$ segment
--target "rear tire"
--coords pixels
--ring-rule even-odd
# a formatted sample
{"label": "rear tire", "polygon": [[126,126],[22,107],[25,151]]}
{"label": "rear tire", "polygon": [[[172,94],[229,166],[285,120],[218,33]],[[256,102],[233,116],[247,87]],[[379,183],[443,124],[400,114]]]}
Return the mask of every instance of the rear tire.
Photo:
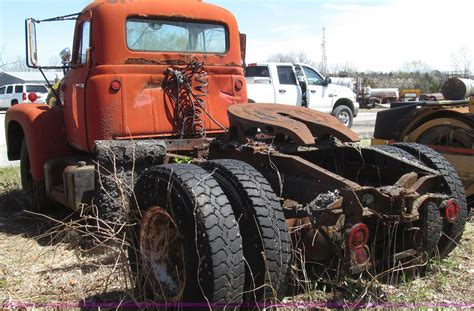
{"label": "rear tire", "polygon": [[420,250],[427,253],[428,257],[432,257],[436,254],[437,246],[442,234],[443,223],[443,219],[440,214],[439,208],[435,204],[429,203],[421,207],[420,215],[420,219],[418,225],[421,231],[421,240],[419,246]]}
{"label": "rear tire", "polygon": [[424,163],[408,152],[395,146],[391,145],[375,145],[371,148],[382,150],[387,152],[400,158],[404,160],[409,160],[407,161],[413,162],[420,165],[425,165]]}
{"label": "rear tire", "polygon": [[349,107],[344,105],[340,105],[333,110],[332,115],[336,117],[338,120],[349,128],[351,128],[353,124],[353,115],[352,111]]}
{"label": "rear tire", "polygon": [[408,152],[420,160],[427,166],[440,172],[443,176],[446,183],[451,191],[451,195],[456,199],[460,206],[458,217],[453,223],[444,220],[443,229],[443,234],[438,244],[441,259],[445,257],[454,249],[461,239],[468,216],[468,209],[463,185],[457,173],[452,165],[440,154],[427,146],[415,143],[397,143],[393,145]]}
{"label": "rear tire", "polygon": [[281,298],[285,294],[287,274],[290,268],[291,252],[291,242],[282,207],[276,195],[268,182],[263,175],[250,165],[238,160],[223,159],[206,162],[202,166],[215,177],[230,200],[236,219],[238,220],[243,243],[243,250],[246,263],[245,290],[244,301],[248,303],[257,303],[268,299]]}
{"label": "rear tire", "polygon": [[216,180],[200,167],[190,164],[173,164],[156,167],[144,173],[137,181],[135,188],[135,199],[132,203],[132,223],[137,224],[132,227],[130,240],[129,257],[131,267],[140,296],[154,301],[171,302],[191,302],[229,304],[241,304],[245,269],[243,261],[242,242],[232,209],[226,196]]}
{"label": "rear tire", "polygon": [[49,211],[54,209],[55,203],[46,195],[45,185],[43,181],[38,181],[34,180],[31,173],[31,169],[30,158],[27,146],[26,140],[24,138],[21,146],[20,157],[20,171],[22,188],[27,194],[31,200],[30,205],[32,211],[37,212],[42,212]]}

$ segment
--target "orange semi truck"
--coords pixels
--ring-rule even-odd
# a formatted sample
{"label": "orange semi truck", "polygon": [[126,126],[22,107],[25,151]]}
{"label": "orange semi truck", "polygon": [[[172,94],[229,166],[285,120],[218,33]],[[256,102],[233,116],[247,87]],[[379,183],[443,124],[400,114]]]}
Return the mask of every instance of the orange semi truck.
{"label": "orange semi truck", "polygon": [[[114,228],[125,240],[139,298],[170,303],[201,302],[221,306],[238,306],[280,298],[286,294],[288,278],[308,265],[350,274],[378,271],[393,267],[399,268],[442,251],[445,255],[453,246],[441,236],[453,237],[459,234],[449,224],[465,224],[465,198],[453,189],[451,181],[460,181],[456,174],[432,169],[410,155],[369,148],[355,148],[358,136],[332,116],[305,108],[265,104],[247,104],[246,85],[242,66],[245,55],[245,36],[240,34],[234,16],[226,10],[200,1],[94,1],[80,13],[44,20],[26,19],[27,65],[41,71],[52,67],[42,67],[37,60],[36,29],[40,23],[76,19],[73,48],[61,53],[66,73],[61,85],[54,93],[56,104],[50,107],[38,104],[19,104],[7,110],[5,124],[9,160],[20,160],[22,187],[32,195],[34,209],[41,211],[54,205],[89,211],[100,218],[99,227]],[[442,159],[440,155],[430,151],[430,157]]]}

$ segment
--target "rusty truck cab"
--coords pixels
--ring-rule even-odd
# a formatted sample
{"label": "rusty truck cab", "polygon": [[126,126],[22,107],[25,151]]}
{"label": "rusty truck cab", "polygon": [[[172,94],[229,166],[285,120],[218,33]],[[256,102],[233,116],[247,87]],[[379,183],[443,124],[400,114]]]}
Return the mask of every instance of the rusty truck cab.
{"label": "rusty truck cab", "polygon": [[68,142],[75,148],[84,151],[93,151],[95,141],[100,140],[146,137],[169,137],[178,134],[173,105],[166,99],[162,84],[165,78],[164,74],[170,66],[188,64],[193,60],[204,63],[203,69],[208,74],[204,79],[207,87],[203,95],[206,113],[202,113],[202,126],[208,134],[222,131],[221,126],[228,127],[227,107],[232,104],[246,102],[246,93],[240,56],[239,35],[236,21],[232,14],[221,8],[198,1],[187,1],[178,5],[175,1],[135,2],[124,1],[115,3],[109,2],[94,2],[85,8],[77,20],[72,59],[73,68],[66,74],[61,90],[64,97],[64,112]]}
{"label": "rusty truck cab", "polygon": [[[36,155],[30,160],[33,179],[44,180],[44,165],[47,160],[71,155],[76,152],[95,153],[95,141],[162,137],[171,138],[183,138],[183,124],[176,121],[179,113],[180,98],[177,102],[168,99],[162,86],[167,70],[175,66],[200,65],[201,79],[191,86],[198,89],[202,106],[198,127],[209,136],[223,132],[228,125],[227,109],[229,105],[247,102],[246,87],[242,69],[241,38],[235,17],[225,9],[199,1],[188,0],[179,2],[165,0],[156,2],[142,1],[94,1],[77,15],[71,58],[67,65],[67,72],[57,93],[60,104],[56,107],[35,104],[13,106],[6,116],[6,129],[9,160],[20,160],[21,142],[25,139],[29,152]],[[27,58],[31,67],[39,68],[36,58],[35,29],[31,30],[33,18],[27,26]]]}

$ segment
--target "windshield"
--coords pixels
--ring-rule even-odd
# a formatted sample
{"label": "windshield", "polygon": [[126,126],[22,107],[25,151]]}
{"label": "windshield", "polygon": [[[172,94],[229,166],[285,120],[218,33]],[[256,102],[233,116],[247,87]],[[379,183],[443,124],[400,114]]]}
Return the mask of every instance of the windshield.
{"label": "windshield", "polygon": [[127,44],[128,48],[134,51],[158,51],[181,52],[216,53],[225,53],[227,50],[227,34],[226,29],[223,25],[206,23],[185,22],[143,19],[133,18],[126,21]]}

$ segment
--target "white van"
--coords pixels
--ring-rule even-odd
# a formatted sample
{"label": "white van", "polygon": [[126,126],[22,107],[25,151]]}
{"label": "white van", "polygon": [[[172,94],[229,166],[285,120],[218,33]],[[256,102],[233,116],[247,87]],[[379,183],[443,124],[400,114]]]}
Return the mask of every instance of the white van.
{"label": "white van", "polygon": [[24,102],[27,103],[35,102],[36,103],[45,103],[47,98],[48,90],[46,86],[42,84],[37,84],[29,83],[27,84],[13,84],[5,85],[0,87],[0,108],[6,109],[16,104]]}

